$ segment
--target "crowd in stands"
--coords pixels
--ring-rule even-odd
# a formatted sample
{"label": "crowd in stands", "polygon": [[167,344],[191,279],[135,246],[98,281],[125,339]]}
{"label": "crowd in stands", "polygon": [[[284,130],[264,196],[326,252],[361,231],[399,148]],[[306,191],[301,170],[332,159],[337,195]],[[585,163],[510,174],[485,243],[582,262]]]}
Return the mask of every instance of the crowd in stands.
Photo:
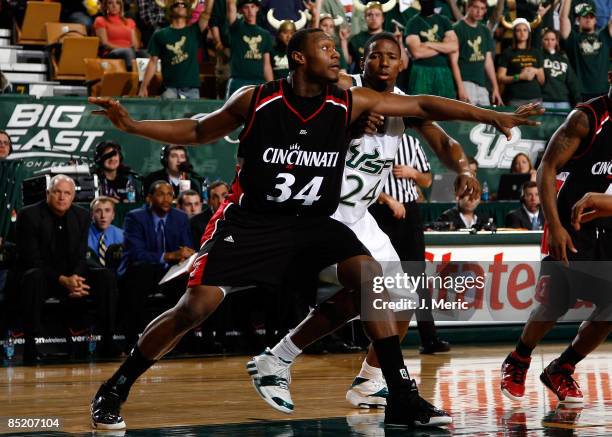
{"label": "crowd in stands", "polygon": [[[149,95],[151,83],[160,61],[162,87],[159,91],[164,98],[197,98],[201,96],[201,74],[204,64],[214,65],[215,91],[206,93],[201,97],[226,98],[242,86],[284,77],[288,74],[287,42],[295,31],[305,27],[319,27],[335,39],[342,69],[350,73],[359,72],[364,43],[372,35],[385,31],[393,32],[402,46],[402,60],[406,71],[398,84],[404,92],[434,94],[482,105],[519,105],[526,102],[542,102],[546,107],[567,109],[579,102],[607,92],[606,72],[610,61],[612,7],[609,2],[598,0],[477,0],[459,1],[425,0],[411,2],[409,7],[395,0],[380,1],[314,0],[170,0],[166,1],[102,0],[62,1],[61,19],[86,25],[89,33],[100,39],[100,56],[123,59],[129,72],[135,58],[150,58],[138,94],[144,97]],[[23,18],[24,2],[15,2],[13,17],[18,21]],[[349,21],[344,8],[351,4],[352,14]]]}

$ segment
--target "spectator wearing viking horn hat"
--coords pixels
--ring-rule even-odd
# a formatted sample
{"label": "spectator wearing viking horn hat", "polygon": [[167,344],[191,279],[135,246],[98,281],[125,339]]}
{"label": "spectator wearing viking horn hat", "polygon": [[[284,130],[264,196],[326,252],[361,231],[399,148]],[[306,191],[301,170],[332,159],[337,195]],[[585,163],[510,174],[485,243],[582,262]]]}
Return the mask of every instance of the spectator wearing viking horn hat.
{"label": "spectator wearing viking horn hat", "polygon": [[[257,25],[257,16],[261,3],[257,0],[239,0],[237,5],[235,0],[227,0],[227,19],[229,23],[230,61],[231,74],[227,86],[226,98],[230,97],[235,91],[244,86],[260,84],[273,80],[273,74],[271,60],[271,54],[273,46],[272,37],[268,31]],[[242,14],[242,18],[238,18],[238,12]]]}
{"label": "spectator wearing viking horn hat", "polygon": [[541,86],[545,84],[542,55],[541,51],[531,46],[531,25],[525,18],[517,18],[512,22],[513,34],[513,40],[512,47],[507,48],[500,57],[497,74],[498,82],[506,86],[507,102],[513,106],[519,106],[526,103],[535,102],[542,102]]}
{"label": "spectator wearing viking horn hat", "polygon": [[368,29],[355,34],[349,39],[349,51],[347,59],[348,63],[358,65],[360,60],[363,56],[366,41],[375,34],[383,32],[384,18],[384,13],[389,11],[396,5],[396,0],[389,0],[383,4],[378,1],[370,1],[365,5],[358,0],[353,0],[353,17],[356,18],[362,12]]}

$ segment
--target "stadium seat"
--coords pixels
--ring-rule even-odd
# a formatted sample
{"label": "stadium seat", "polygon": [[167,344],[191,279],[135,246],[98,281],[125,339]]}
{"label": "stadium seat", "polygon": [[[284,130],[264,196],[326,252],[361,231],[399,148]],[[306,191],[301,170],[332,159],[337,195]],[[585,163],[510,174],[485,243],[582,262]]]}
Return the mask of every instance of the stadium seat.
{"label": "stadium seat", "polygon": [[119,59],[85,58],[84,61],[86,68],[86,84],[89,88],[91,96],[133,96],[137,95],[138,89],[138,74],[135,72],[127,72],[125,64],[123,60]]}
{"label": "stadium seat", "polygon": [[47,22],[45,25],[45,29],[46,45],[48,46],[54,44],[61,43],[64,38],[69,37],[87,37],[87,29],[83,24],[73,23]]}
{"label": "stadium seat", "polygon": [[59,21],[61,7],[60,3],[37,1],[28,1],[24,18],[21,28],[16,22],[15,24],[16,44],[21,45],[46,45],[46,38],[45,23],[50,22],[55,22]]}
{"label": "stadium seat", "polygon": [[56,58],[55,54],[58,49],[52,50],[50,59],[52,70],[52,80],[68,80],[85,81],[86,73],[86,68],[84,58],[94,58],[97,56],[99,44],[99,38],[95,37],[64,37],[61,47],[61,54]]}

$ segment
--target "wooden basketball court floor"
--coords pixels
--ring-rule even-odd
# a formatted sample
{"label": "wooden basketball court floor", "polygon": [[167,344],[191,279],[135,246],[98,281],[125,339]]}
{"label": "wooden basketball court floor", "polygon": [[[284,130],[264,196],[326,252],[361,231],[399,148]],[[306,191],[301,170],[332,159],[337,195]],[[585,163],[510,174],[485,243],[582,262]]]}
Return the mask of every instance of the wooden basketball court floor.
{"label": "wooden basketball court floor", "polygon": [[[566,344],[547,344],[536,349],[528,376],[526,398],[520,403],[508,400],[499,391],[499,367],[511,346],[454,347],[450,355],[420,356],[414,350],[404,349],[404,356],[411,375],[416,378],[424,397],[453,414],[454,424],[447,429],[425,429],[409,430],[383,427],[381,411],[352,410],[344,399],[345,391],[360,368],[362,354],[309,356],[301,356],[293,367],[291,388],[296,409],[293,415],[285,415],[270,408],[255,393],[245,369],[246,357],[169,359],[160,361],[135,385],[122,411],[128,427],[128,432],[95,432],[100,436],[185,436],[208,435],[239,436],[393,436],[397,435],[524,436],[612,436],[612,342],[607,342],[579,365],[576,376],[585,395],[583,406],[560,405],[538,379],[541,369],[564,348]],[[22,430],[6,428],[9,417],[53,416],[61,418],[62,430],[45,430],[43,435],[92,435],[89,420],[89,402],[100,383],[118,366],[118,362],[0,368],[0,431],[9,435],[35,435]]]}

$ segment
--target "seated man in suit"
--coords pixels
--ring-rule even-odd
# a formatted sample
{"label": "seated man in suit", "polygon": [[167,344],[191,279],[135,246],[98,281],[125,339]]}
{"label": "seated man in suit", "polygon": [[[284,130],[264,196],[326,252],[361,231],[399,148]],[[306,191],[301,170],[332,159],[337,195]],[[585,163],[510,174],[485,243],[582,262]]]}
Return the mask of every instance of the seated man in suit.
{"label": "seated man in suit", "polygon": [[200,193],[194,190],[189,189],[181,192],[177,199],[177,208],[185,212],[190,219],[194,216],[201,213],[203,209],[203,205]]}
{"label": "seated man in suit", "polygon": [[105,196],[99,196],[90,203],[91,222],[88,235],[88,246],[90,251],[89,264],[105,268],[116,268],[117,264],[109,251],[111,251],[118,246],[122,246],[124,239],[123,230],[111,224],[115,217],[115,199]]}
{"label": "seated man in suit", "polygon": [[471,200],[468,195],[458,199],[457,206],[445,211],[438,217],[436,221],[441,222],[452,222],[454,230],[469,228],[467,229],[475,228],[479,229],[489,223],[489,217],[484,214],[477,215],[475,212],[480,202],[480,199]]}
{"label": "seated man in suit", "polygon": [[124,223],[124,252],[119,271],[121,278],[122,293],[127,299],[128,326],[127,345],[131,347],[148,321],[144,306],[147,296],[160,291],[170,297],[173,305],[186,288],[186,276],[169,282],[160,287],[158,283],[172,265],[183,261],[194,253],[192,237],[187,216],[184,212],[172,207],[173,193],[172,187],[167,181],[154,181],[149,189],[147,198],[148,204],[127,214]]}
{"label": "seated man in suit", "polygon": [[[156,181],[161,180],[170,183],[173,190],[173,198],[176,199],[181,191],[191,189],[201,193],[201,183],[194,176],[193,168],[190,163],[186,148],[182,145],[167,145],[162,148],[160,156],[160,162],[163,168],[144,177],[143,186],[143,192],[148,194],[150,186]],[[183,186],[181,186],[181,179],[184,179]]]}
{"label": "seated man in suit", "polygon": [[88,211],[73,204],[75,193],[75,183],[69,176],[57,175],[51,179],[47,192],[47,200],[22,208],[18,213],[16,235],[19,265],[23,272],[20,288],[23,307],[23,318],[25,338],[24,362],[34,362],[40,359],[35,343],[35,337],[42,335],[41,319],[43,304],[48,297],[54,296],[65,304],[78,301],[91,295],[96,305],[96,325],[102,336],[102,353],[112,352],[113,316],[117,296],[116,281],[113,273],[106,269],[92,269],[87,267],[86,258],[88,233],[90,222]]}
{"label": "seated man in suit", "polygon": [[218,180],[209,185],[207,189],[208,201],[207,207],[201,213],[197,214],[190,218],[190,224],[196,246],[199,246],[200,240],[210,219],[211,219],[214,213],[229,194],[230,187],[225,181]]}
{"label": "seated man in suit", "polygon": [[506,226],[510,228],[520,228],[530,230],[539,230],[543,229],[544,221],[544,216],[541,210],[537,183],[533,181],[527,181],[522,186],[522,191],[520,199],[521,207],[515,210],[510,211],[506,217]]}

